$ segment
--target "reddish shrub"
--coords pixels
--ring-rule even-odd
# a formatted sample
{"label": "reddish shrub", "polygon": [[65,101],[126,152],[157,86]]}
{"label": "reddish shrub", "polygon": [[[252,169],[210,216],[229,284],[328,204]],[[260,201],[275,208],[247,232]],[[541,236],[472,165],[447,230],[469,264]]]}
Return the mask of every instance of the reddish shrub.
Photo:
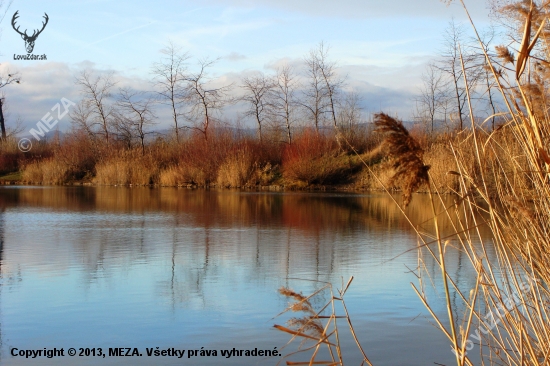
{"label": "reddish shrub", "polygon": [[313,130],[308,129],[294,139],[294,142],[286,147],[283,154],[283,173],[289,184],[302,182],[308,184],[334,184],[345,183],[349,181],[350,175],[355,169],[348,155],[341,153],[334,137],[318,134]]}

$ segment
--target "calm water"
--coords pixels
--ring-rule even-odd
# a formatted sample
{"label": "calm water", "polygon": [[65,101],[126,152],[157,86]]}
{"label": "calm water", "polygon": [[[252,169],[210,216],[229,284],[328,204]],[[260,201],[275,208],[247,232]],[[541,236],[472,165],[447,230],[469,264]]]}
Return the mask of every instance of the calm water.
{"label": "calm water", "polygon": [[[286,307],[288,301],[276,292],[280,286],[289,286],[306,294],[322,286],[319,281],[329,281],[337,284],[353,275],[355,279],[346,297],[356,332],[374,365],[410,365],[452,364],[454,359],[448,343],[432,323],[430,316],[412,290],[410,283],[417,283],[416,277],[409,271],[417,266],[416,246],[416,237],[387,196],[380,195],[282,193],[255,193],[230,191],[101,187],[0,187],[0,333],[2,365],[237,365],[276,364],[281,358],[250,357],[246,358],[200,357],[178,359],[169,357],[146,357],[144,348],[217,349],[281,348],[290,337],[272,328],[274,323],[283,324],[286,318],[272,318]],[[10,349],[39,349],[48,348],[81,348],[138,347],[145,357],[71,357],[30,359],[11,356]],[[475,284],[475,277],[461,264],[467,261],[456,254],[449,254],[449,267],[457,273],[461,287],[467,288]],[[408,210],[419,225],[430,216],[425,196],[417,196]],[[346,365],[358,365],[361,360],[351,340],[344,335]],[[437,314],[445,315],[443,293],[434,292],[431,297]],[[438,283],[437,269],[427,262]]]}

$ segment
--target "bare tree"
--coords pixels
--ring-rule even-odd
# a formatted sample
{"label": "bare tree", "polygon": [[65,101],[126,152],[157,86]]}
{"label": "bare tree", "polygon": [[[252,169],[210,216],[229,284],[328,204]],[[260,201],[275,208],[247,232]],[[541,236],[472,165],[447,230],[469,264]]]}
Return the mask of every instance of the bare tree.
{"label": "bare tree", "polygon": [[[547,17],[550,10],[550,2],[547,0],[489,0],[488,4],[491,11],[490,14],[493,20],[500,28],[505,30],[508,37],[512,42],[508,44],[517,49],[522,39],[525,28],[525,19],[527,14],[531,13],[531,27],[533,35],[542,23],[547,21]],[[550,38],[550,27],[544,26],[540,35],[541,39],[546,40],[540,45],[535,45],[533,54],[543,49]]]}
{"label": "bare tree", "polygon": [[308,55],[304,58],[305,64],[306,82],[300,104],[312,120],[314,126],[317,133],[319,132],[319,127],[325,119],[325,114],[328,112],[329,106],[328,90],[319,64],[319,49],[312,49]]}
{"label": "bare tree", "polygon": [[262,139],[262,126],[264,122],[269,116],[269,110],[271,106],[269,96],[275,86],[272,79],[268,78],[262,73],[258,75],[243,78],[241,87],[245,90],[245,95],[240,99],[248,104],[248,108],[245,113],[246,116],[253,117],[258,125],[258,137],[261,143]]}
{"label": "bare tree", "polygon": [[[518,79],[528,92],[524,98],[516,87],[512,87],[516,101],[519,105],[527,106],[537,118],[546,119],[548,115],[548,107],[550,99],[550,59],[548,55],[548,45],[550,41],[550,28],[547,23],[550,13],[550,0],[495,0],[493,5],[495,18],[506,31],[508,40],[506,44],[495,46],[496,58],[499,62],[493,60],[493,64],[500,64],[496,73],[501,82],[510,86],[507,81],[510,76]],[[527,52],[522,47],[530,43]],[[525,52],[529,57],[523,57]],[[539,38],[539,42],[534,41]]]}
{"label": "bare tree", "polygon": [[344,94],[345,95],[341,103],[339,103],[338,124],[345,134],[350,141],[354,138],[356,129],[358,125],[362,119],[362,109],[360,105],[361,99],[357,93],[353,92],[349,92]]}
{"label": "bare tree", "polygon": [[161,102],[170,106],[176,139],[179,143],[179,131],[182,127],[180,123],[184,113],[183,109],[186,96],[185,82],[187,77],[187,66],[186,62],[190,56],[186,53],[182,53],[180,48],[176,47],[171,41],[168,46],[161,51],[165,56],[161,62],[153,64],[152,72],[155,76],[156,87],[159,88],[157,92]]}
{"label": "bare tree", "polygon": [[[344,84],[344,79],[338,76],[336,69],[336,63],[329,61],[328,55],[329,47],[326,47],[322,41],[315,50],[314,48],[310,53],[309,58],[309,62],[313,64],[316,71],[320,79],[322,86],[319,97],[321,102],[318,106],[322,115],[326,113],[329,114],[329,118],[332,122],[335,130],[335,135],[337,144],[342,150],[341,133],[338,128],[337,107],[339,102],[338,99],[339,95]],[[326,104],[321,101],[326,100]]]}
{"label": "bare tree", "polygon": [[147,129],[155,123],[153,109],[154,100],[152,96],[140,91],[136,91],[129,88],[122,88],[119,92],[117,106],[119,107],[117,128],[126,138],[130,136],[130,141],[135,138],[139,140],[143,156],[145,153],[145,140],[146,136],[152,133]]}
{"label": "bare tree", "polygon": [[83,100],[77,103],[75,107],[70,110],[69,114],[72,122],[76,127],[78,129],[85,132],[90,139],[95,142],[96,138],[97,138],[96,134],[95,125],[91,122],[92,116],[92,111],[89,105]]}
{"label": "bare tree", "polygon": [[326,96],[328,100],[328,108],[335,128],[337,128],[336,108],[338,95],[344,83],[344,79],[338,76],[336,70],[336,63],[329,61],[328,57],[329,47],[326,47],[322,41],[317,49],[313,50],[311,54],[322,78],[323,84],[324,82]]}
{"label": "bare tree", "polygon": [[1,24],[5,17],[7,13],[13,2],[13,0],[10,0],[6,2],[5,0],[0,0],[0,24]]}
{"label": "bare tree", "polygon": [[[7,76],[0,75],[0,89],[4,88],[4,87],[13,83],[20,84],[20,77],[18,73],[12,73],[14,74],[8,72]],[[5,123],[4,112],[5,96],[2,94],[0,97],[0,120],[1,140],[4,141],[6,140],[7,136]]]}
{"label": "bare tree", "polygon": [[117,140],[125,145],[128,150],[130,150],[134,144],[134,141],[136,137],[134,133],[134,128],[133,121],[127,118],[117,110],[114,115],[113,124],[113,131],[116,136]]}
{"label": "bare tree", "polygon": [[212,87],[212,81],[207,72],[208,68],[212,66],[217,60],[206,60],[199,61],[199,72],[190,75],[186,78],[187,84],[187,91],[186,99],[190,108],[188,115],[193,124],[193,128],[201,132],[204,136],[205,140],[208,140],[208,134],[209,128],[214,117],[214,113],[219,111],[228,104],[232,102],[228,95],[232,85],[228,85],[217,87]]}
{"label": "bare tree", "polygon": [[76,84],[80,86],[83,98],[71,114],[71,117],[74,122],[82,127],[90,134],[103,136],[107,144],[110,144],[111,131],[113,124],[114,114],[112,106],[109,102],[111,95],[111,91],[115,84],[112,73],[110,73],[93,77],[90,71],[84,70],[76,79]]}
{"label": "bare tree", "polygon": [[[480,72],[479,65],[476,65],[475,54],[471,53],[466,45],[463,27],[452,20],[449,25],[444,34],[444,38],[443,49],[440,54],[439,62],[435,65],[445,74],[449,77],[455,103],[454,111],[457,117],[460,130],[464,129],[464,119],[466,111],[467,94],[465,90],[469,89],[472,94],[480,76]],[[463,68],[466,72],[466,77],[463,72]],[[466,85],[465,79],[468,81]]]}
{"label": "bare tree", "polygon": [[[429,64],[426,69],[425,73],[421,77],[423,84],[420,89],[420,92],[416,99],[418,116],[424,123],[430,126],[430,130],[433,134],[436,119],[439,113],[446,112],[445,106],[448,99],[448,83],[445,79],[441,69],[433,64]],[[444,113],[444,118],[446,121],[446,113]]]}
{"label": "bare tree", "polygon": [[291,130],[294,122],[294,108],[297,103],[295,97],[297,87],[295,77],[292,68],[287,65],[278,70],[274,84],[276,84],[272,91],[270,99],[272,100],[272,118],[279,122],[283,123],[286,130],[288,144],[292,144],[292,134]]}

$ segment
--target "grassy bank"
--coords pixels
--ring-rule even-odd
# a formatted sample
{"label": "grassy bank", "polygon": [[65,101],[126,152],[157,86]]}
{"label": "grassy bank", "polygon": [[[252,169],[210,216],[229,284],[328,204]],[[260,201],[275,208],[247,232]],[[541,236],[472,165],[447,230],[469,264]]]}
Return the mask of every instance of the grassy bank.
{"label": "grassy bank", "polygon": [[[265,137],[262,141],[250,136],[240,136],[223,131],[214,131],[207,141],[200,135],[189,134],[177,144],[174,140],[159,138],[146,145],[144,151],[139,147],[129,147],[113,143],[109,145],[78,133],[66,133],[63,138],[40,143],[31,152],[23,153],[17,148],[16,141],[10,140],[1,145],[0,173],[14,177],[26,184],[61,185],[67,184],[128,185],[186,186],[253,189],[274,186],[286,189],[323,189],[378,190],[385,186],[392,190],[399,189],[399,184],[394,184],[390,179],[394,173],[385,155],[380,149],[380,136],[372,131],[354,137],[352,146],[347,139],[338,140],[333,132],[318,133],[313,130],[304,129],[300,133],[296,133],[292,145]],[[472,141],[458,133],[426,136],[418,136],[426,163],[431,166],[430,172],[437,178],[438,190],[446,193],[457,191],[459,183],[458,177],[448,173],[457,169],[455,154],[463,154],[466,160],[472,148]],[[510,131],[502,129],[494,138],[511,149]],[[485,161],[488,167],[495,165],[498,154]],[[498,163],[515,167],[513,161],[504,161]],[[491,182],[492,189],[496,191],[496,182]],[[383,185],[373,176],[372,171],[380,179]],[[482,131],[486,139],[490,135]]]}

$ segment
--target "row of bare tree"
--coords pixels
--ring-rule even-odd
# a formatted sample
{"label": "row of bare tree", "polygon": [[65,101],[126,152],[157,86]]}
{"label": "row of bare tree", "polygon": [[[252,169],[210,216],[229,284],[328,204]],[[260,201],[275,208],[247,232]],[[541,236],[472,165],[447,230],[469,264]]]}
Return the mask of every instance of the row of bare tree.
{"label": "row of bare tree", "polygon": [[477,111],[487,115],[493,115],[491,121],[493,130],[499,101],[495,98],[495,91],[496,83],[488,67],[485,52],[490,52],[490,48],[496,36],[494,28],[490,28],[483,36],[481,44],[476,39],[467,37],[465,27],[452,20],[443,35],[443,40],[441,49],[435,60],[428,65],[422,77],[422,84],[416,99],[415,120],[424,125],[427,132],[432,132],[441,124],[448,129],[457,129],[461,130],[469,126],[471,121],[467,107],[468,95],[477,107]]}
{"label": "row of bare tree", "polygon": [[138,141],[144,151],[146,136],[152,132],[150,128],[159,121],[155,114],[157,103],[169,109],[175,140],[179,143],[183,129],[199,131],[208,140],[212,124],[219,119],[223,108],[237,103],[241,104],[244,116],[254,121],[257,126],[258,139],[262,140],[265,126],[284,132],[284,141],[291,145],[293,130],[299,121],[304,125],[313,127],[318,133],[323,126],[331,126],[348,130],[362,120],[357,94],[344,92],[344,78],[337,73],[336,64],[328,59],[328,47],[321,43],[304,57],[302,68],[283,65],[272,75],[256,72],[242,78],[239,83],[224,84],[211,76],[211,68],[217,60],[199,60],[197,71],[189,70],[189,55],[171,43],[162,52],[164,57],[152,67],[154,87],[148,92],[121,88],[114,94],[116,82],[112,73],[95,76],[89,71],[83,71],[75,79],[81,90],[81,100],[71,113],[72,121],[94,139],[100,139],[108,143],[114,139],[121,140],[130,146]]}

